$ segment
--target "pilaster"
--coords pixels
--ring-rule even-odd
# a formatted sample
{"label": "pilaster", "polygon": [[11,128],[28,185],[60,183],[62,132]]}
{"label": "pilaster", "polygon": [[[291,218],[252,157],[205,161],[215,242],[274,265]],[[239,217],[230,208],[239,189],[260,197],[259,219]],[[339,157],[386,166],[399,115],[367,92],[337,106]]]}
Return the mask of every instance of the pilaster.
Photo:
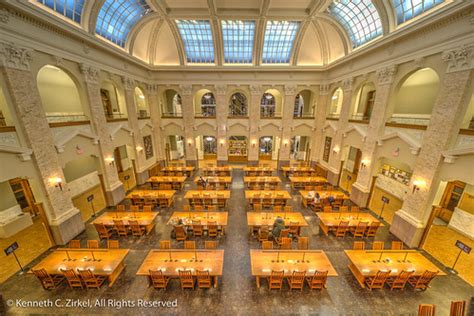
{"label": "pilaster", "polygon": [[150,113],[151,123],[153,127],[153,135],[152,137],[155,150],[154,150],[156,157],[156,162],[164,165],[165,158],[163,149],[162,144],[163,144],[161,132],[161,120],[160,109],[158,101],[157,93],[158,89],[157,85],[151,84],[147,85],[148,98],[148,102]]}
{"label": "pilaster", "polygon": [[259,137],[260,115],[260,110],[261,100],[263,93],[262,86],[258,85],[250,85],[251,98],[250,102],[249,125],[249,129],[248,163],[251,165],[257,165],[259,158]]}
{"label": "pilaster", "polygon": [[297,85],[286,85],[284,91],[285,92],[284,99],[284,103],[282,117],[282,133],[278,166],[284,166],[289,165],[290,161],[290,142],[292,134],[295,97],[297,90]]}
{"label": "pilaster", "polygon": [[312,164],[317,163],[322,158],[323,138],[323,128],[326,118],[326,114],[328,106],[329,98],[329,92],[330,84],[322,84],[319,88],[319,96],[316,108],[315,119],[315,125],[316,129],[313,140],[311,156],[311,160]]}
{"label": "pilaster", "polygon": [[192,165],[197,166],[197,157],[195,141],[194,129],[195,123],[194,114],[194,110],[192,92],[192,85],[180,85],[182,102],[183,116],[184,131],[185,143],[185,155],[186,163]]}
{"label": "pilaster", "polygon": [[222,163],[227,162],[228,158],[228,149],[227,130],[228,106],[226,98],[227,90],[227,85],[215,85],[216,97],[216,113],[217,135],[216,139],[217,141],[217,162]]}

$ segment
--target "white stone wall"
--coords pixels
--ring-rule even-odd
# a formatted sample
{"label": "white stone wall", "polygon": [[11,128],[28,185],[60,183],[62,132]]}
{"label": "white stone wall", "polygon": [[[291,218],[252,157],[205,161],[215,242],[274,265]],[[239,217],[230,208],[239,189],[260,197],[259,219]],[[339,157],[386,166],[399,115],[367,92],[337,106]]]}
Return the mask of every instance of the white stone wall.
{"label": "white stone wall", "polygon": [[0,145],[6,145],[11,146],[20,147],[20,145],[17,137],[16,132],[6,132],[4,133],[0,133]]}
{"label": "white stone wall", "polygon": [[73,197],[77,196],[90,189],[100,184],[100,182],[97,171],[95,171],[91,173],[80,178],[74,180],[70,182],[68,182],[68,188],[70,191],[72,197]]}
{"label": "white stone wall", "polygon": [[474,239],[474,215],[456,207],[448,226],[464,235],[468,236],[469,238]]}
{"label": "white stone wall", "polygon": [[409,190],[409,187],[393,179],[382,174],[378,174],[376,182],[376,186],[402,200],[404,200],[405,197]]}
{"label": "white stone wall", "polygon": [[17,217],[23,214],[19,204],[16,204],[16,205],[10,208],[3,210],[0,211],[0,225],[4,225],[13,220]]}

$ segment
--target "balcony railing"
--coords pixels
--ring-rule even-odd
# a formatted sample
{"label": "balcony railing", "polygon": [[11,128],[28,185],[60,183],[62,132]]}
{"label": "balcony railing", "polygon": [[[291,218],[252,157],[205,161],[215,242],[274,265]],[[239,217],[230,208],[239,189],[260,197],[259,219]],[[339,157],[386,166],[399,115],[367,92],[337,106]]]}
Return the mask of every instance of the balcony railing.
{"label": "balcony railing", "polygon": [[228,118],[232,118],[239,119],[248,118],[248,114],[246,112],[245,114],[243,113],[241,114],[230,114],[229,113]]}
{"label": "balcony railing", "polygon": [[216,114],[215,112],[213,113],[208,113],[205,112],[201,113],[195,113],[195,118],[216,118]]}
{"label": "balcony railing", "polygon": [[106,112],[106,117],[107,121],[113,121],[126,120],[128,119],[126,114],[122,113],[115,113],[107,114]]}
{"label": "balcony railing", "polygon": [[282,117],[282,113],[281,112],[267,111],[262,111],[260,112],[260,116],[262,119],[273,118],[280,118]]}
{"label": "balcony railing", "polygon": [[395,124],[412,125],[426,126],[429,124],[430,120],[430,116],[408,116],[402,115],[404,116],[398,115],[393,115],[389,120],[387,123],[391,124]]}
{"label": "balcony railing", "polygon": [[340,116],[340,114],[338,113],[331,113],[327,114],[326,118],[332,120],[338,120]]}
{"label": "balcony railing", "polygon": [[294,114],[293,118],[304,119],[310,119],[314,118],[314,114],[312,113],[301,113],[297,114]]}
{"label": "balcony railing", "polygon": [[48,123],[59,123],[74,122],[81,123],[89,122],[89,118],[86,115],[82,114],[62,114],[60,115],[56,114],[52,115],[50,114],[46,114],[46,116]]}
{"label": "balcony railing", "polygon": [[163,112],[162,114],[162,118],[182,118],[183,116],[182,112],[174,113],[176,112]]}

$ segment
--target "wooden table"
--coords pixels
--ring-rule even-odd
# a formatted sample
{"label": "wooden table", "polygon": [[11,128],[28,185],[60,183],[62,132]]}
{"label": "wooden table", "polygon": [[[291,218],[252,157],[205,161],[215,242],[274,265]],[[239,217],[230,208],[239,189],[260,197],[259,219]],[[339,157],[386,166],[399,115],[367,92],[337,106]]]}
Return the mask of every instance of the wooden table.
{"label": "wooden table", "polygon": [[325,184],[329,182],[326,178],[318,176],[290,176],[289,179],[291,181],[291,185],[293,189],[303,188],[307,186],[315,186]]}
{"label": "wooden table", "polygon": [[254,227],[268,226],[272,226],[276,218],[278,217],[282,218],[285,222],[285,226],[287,227],[291,225],[297,226],[300,228],[308,226],[308,223],[300,212],[247,212],[247,221],[249,228],[250,234]]}
{"label": "wooden table", "polygon": [[223,275],[224,254],[224,250],[219,249],[213,250],[196,249],[191,251],[178,249],[158,250],[152,249],[148,254],[136,274],[140,276],[149,276],[149,270],[161,269],[164,275],[168,277],[177,278],[179,277],[178,270],[191,270],[193,276],[196,276],[196,270],[208,270],[210,275],[214,280],[214,286],[216,289],[218,282],[218,277]]}
{"label": "wooden table", "polygon": [[227,190],[188,190],[183,198],[187,199],[190,205],[194,205],[196,200],[200,200],[206,205],[211,205],[218,204],[217,200],[224,200],[224,206],[230,197],[231,191]]}
{"label": "wooden table", "polygon": [[225,176],[231,176],[232,171],[232,167],[230,166],[216,166],[212,167],[206,167],[202,168],[202,172],[204,176],[210,176],[214,175]]}
{"label": "wooden table", "polygon": [[281,169],[284,175],[287,177],[294,174],[311,173],[316,171],[313,167],[305,166],[282,166]]}
{"label": "wooden table", "polygon": [[251,177],[245,176],[244,179],[244,183],[248,186],[246,187],[250,188],[254,186],[258,186],[267,184],[271,186],[275,186],[276,187],[281,181],[279,177],[277,176],[265,176]]}
{"label": "wooden table", "polygon": [[272,271],[279,271],[283,270],[287,276],[290,276],[293,271],[305,271],[309,275],[313,274],[316,271],[328,271],[328,276],[336,276],[338,275],[325,253],[321,250],[270,250],[250,249],[251,265],[251,269],[252,275],[256,277],[257,287],[260,287],[260,279],[270,277]]}
{"label": "wooden table", "polygon": [[193,225],[192,221],[200,221],[200,226],[207,226],[209,222],[215,222],[218,227],[219,225],[222,229],[222,233],[225,234],[225,229],[227,225],[228,221],[228,212],[206,212],[198,211],[196,212],[174,212],[170,218],[167,224],[170,225],[176,225],[176,224],[180,218],[185,226],[191,226]]}
{"label": "wooden table", "polygon": [[[72,269],[76,272],[79,268],[79,270],[91,269],[94,274],[101,276],[107,276],[110,288],[113,285],[126,266],[124,260],[130,250],[126,249],[80,249],[58,248],[31,269],[36,270],[44,268],[50,275],[64,275],[60,269]],[[93,258],[94,258],[101,261],[94,261]],[[29,273],[32,273],[30,269]]]}
{"label": "wooden table", "polygon": [[300,190],[299,193],[301,194],[302,198],[302,203],[304,207],[306,207],[308,203],[313,202],[316,191],[320,196],[321,201],[329,198],[329,196],[334,196],[332,197],[336,198],[336,196],[342,196],[343,200],[346,200],[350,198],[350,197],[343,192],[338,190],[312,191]]}
{"label": "wooden table", "polygon": [[328,236],[329,231],[334,230],[338,227],[341,221],[349,221],[349,228],[355,228],[361,222],[368,222],[369,224],[372,222],[379,222],[381,227],[385,225],[369,213],[363,212],[317,212],[316,214],[320,220],[320,227],[323,232]]}
{"label": "wooden table", "polygon": [[243,168],[243,170],[246,176],[255,176],[259,175],[266,176],[271,176],[272,174],[275,170],[275,168],[269,167],[251,167],[247,166]]}
{"label": "wooden table", "polygon": [[190,177],[193,172],[196,169],[192,166],[169,166],[162,168],[160,171],[164,173],[164,174],[168,176],[175,175],[178,173],[181,173],[186,174],[187,177]]}
{"label": "wooden table", "polygon": [[173,197],[176,192],[175,190],[134,190],[125,197],[126,199],[130,199],[134,205],[138,204],[142,204],[147,201],[151,201],[154,205],[158,204],[160,200],[167,200],[168,207],[173,204]]}
{"label": "wooden table", "polygon": [[183,189],[186,178],[185,176],[153,176],[148,179],[147,182],[151,183],[152,188],[159,187],[161,183],[162,184],[167,184],[171,185],[172,189],[177,190]]}
{"label": "wooden table", "polygon": [[[202,178],[207,181],[208,185],[212,187],[213,188],[220,187],[222,184],[226,190],[229,188],[232,182],[232,177],[228,176],[203,176]],[[194,180],[195,183],[198,184],[200,177],[196,177]]]}
{"label": "wooden table", "polygon": [[426,270],[434,272],[439,271],[439,275],[447,275],[420,252],[415,250],[345,250],[346,255],[350,261],[349,268],[363,289],[365,286],[365,279],[368,277],[374,277],[379,270],[391,271],[390,276],[397,276],[402,270],[407,271],[414,271],[414,276],[420,276]]}
{"label": "wooden table", "polygon": [[160,212],[132,212],[105,212],[93,221],[92,220],[92,224],[102,224],[109,227],[114,227],[114,220],[122,220],[125,226],[129,226],[129,220],[136,220],[141,227],[145,227],[148,235],[151,232],[155,224],[155,220],[159,213]]}
{"label": "wooden table", "polygon": [[291,196],[288,191],[284,190],[273,190],[269,191],[259,190],[246,190],[245,193],[245,197],[248,202],[251,203],[251,201],[269,199],[267,200],[271,200],[270,204],[274,205],[276,201],[277,202],[276,204],[286,205],[287,200],[291,199]]}

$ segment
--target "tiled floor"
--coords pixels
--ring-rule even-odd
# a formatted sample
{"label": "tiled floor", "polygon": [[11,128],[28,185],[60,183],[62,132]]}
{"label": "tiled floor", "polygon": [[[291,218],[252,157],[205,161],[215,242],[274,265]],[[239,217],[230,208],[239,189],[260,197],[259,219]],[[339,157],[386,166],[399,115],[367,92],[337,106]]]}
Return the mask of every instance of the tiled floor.
{"label": "tiled floor", "polygon": [[[310,225],[303,234],[310,237],[310,249],[324,249],[340,276],[329,279],[327,289],[323,291],[311,291],[307,288],[302,292],[298,291],[290,292],[286,286],[282,291],[269,291],[265,282],[260,289],[256,288],[255,281],[250,272],[249,248],[259,248],[259,243],[249,238],[246,220],[246,207],[241,170],[233,170],[234,181],[231,198],[229,202],[229,224],[226,237],[220,239],[220,248],[225,249],[224,274],[217,289],[203,290],[181,290],[177,281],[173,280],[168,290],[160,291],[147,287],[147,281],[142,277],[136,277],[135,274],[150,248],[157,248],[159,239],[169,239],[171,228],[165,224],[174,209],[164,211],[158,218],[158,222],[151,234],[141,239],[131,238],[121,240],[122,247],[132,249],[126,260],[127,268],[112,288],[104,287],[99,290],[71,290],[64,285],[59,289],[51,292],[43,290],[36,278],[30,275],[16,275],[0,286],[0,290],[5,300],[21,298],[25,300],[56,299],[98,299],[135,300],[139,299],[170,300],[177,299],[177,307],[168,309],[60,308],[49,309],[33,308],[11,308],[10,313],[62,313],[77,314],[81,313],[132,314],[148,315],[160,312],[164,314],[209,315],[289,314],[316,315],[416,315],[419,303],[437,304],[437,315],[448,315],[451,301],[460,299],[470,301],[474,291],[472,287],[455,275],[439,277],[434,280],[430,289],[424,292],[413,292],[410,288],[403,292],[385,289],[370,291],[361,289],[347,267],[348,261],[342,250],[351,248],[353,238],[337,239],[331,236],[320,235],[316,216],[308,210],[302,210]],[[393,237],[388,232],[388,226],[379,231],[376,240],[385,240],[388,246]],[[97,234],[91,225],[87,225],[87,231],[80,235],[80,239],[97,238]],[[295,193],[291,203],[298,211],[301,207],[300,197]],[[182,193],[176,198],[175,209],[179,209],[183,203]],[[173,242],[175,247],[182,247],[181,243]],[[187,189],[195,185],[188,181]],[[199,240],[199,246],[203,246],[203,240]]]}

